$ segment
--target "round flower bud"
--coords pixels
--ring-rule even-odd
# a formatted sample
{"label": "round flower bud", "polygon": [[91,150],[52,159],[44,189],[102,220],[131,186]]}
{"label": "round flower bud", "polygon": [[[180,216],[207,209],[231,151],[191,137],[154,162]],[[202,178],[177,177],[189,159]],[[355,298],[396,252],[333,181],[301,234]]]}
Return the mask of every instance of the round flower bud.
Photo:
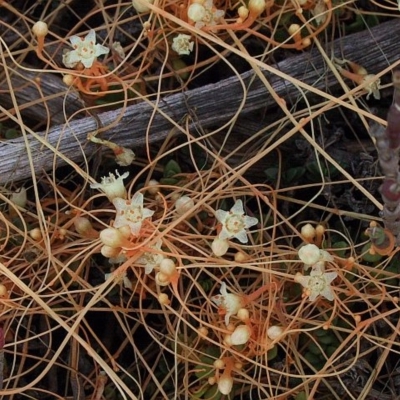
{"label": "round flower bud", "polygon": [[38,21],[33,25],[32,30],[32,31],[36,37],[45,37],[48,33],[48,24],[42,21]]}
{"label": "round flower bud", "polygon": [[270,338],[268,339],[274,340],[280,337],[283,333],[283,328],[279,326],[270,326],[267,331],[267,336]]}
{"label": "round flower bud", "polygon": [[8,298],[8,291],[5,285],[1,284],[0,285],[0,298]]}
{"label": "round flower bud", "polygon": [[312,241],[316,235],[316,232],[314,227],[309,223],[301,227],[301,234],[305,240],[306,239],[308,241]]}
{"label": "round flower bud", "polygon": [[193,199],[192,199],[188,196],[183,196],[176,200],[175,205],[176,212],[180,215],[182,215],[189,211],[193,209],[195,204],[194,203]]}
{"label": "round flower bud", "polygon": [[247,321],[249,318],[249,311],[247,310],[248,309],[242,308],[238,310],[237,315],[238,319],[242,321]]}
{"label": "round flower bud", "polygon": [[132,3],[132,4],[136,11],[140,13],[147,12],[151,9],[146,5],[149,4],[153,4],[154,2],[154,0],[133,0]]}
{"label": "round flower bud", "polygon": [[229,395],[232,390],[233,384],[233,380],[230,374],[222,374],[218,382],[218,388],[219,392],[225,395]]}
{"label": "round flower bud", "polygon": [[126,240],[119,230],[115,228],[106,228],[100,232],[100,239],[104,245],[114,248],[118,248],[123,247],[126,242]]}
{"label": "round flower bud", "polygon": [[42,234],[40,229],[38,228],[33,228],[29,233],[32,239],[38,241],[42,239]]}
{"label": "round flower bud", "polygon": [[238,13],[239,17],[243,20],[244,20],[248,17],[249,11],[247,7],[243,6],[241,6],[240,8],[239,6]]}
{"label": "round flower bud", "polygon": [[75,78],[73,75],[67,74],[63,76],[63,82],[68,86],[72,86],[73,83]]}
{"label": "round flower bud", "polygon": [[169,276],[173,275],[176,271],[176,266],[173,260],[169,258],[165,258],[161,261],[160,266],[160,273],[165,274],[163,275]]}
{"label": "round flower bud", "polygon": [[297,33],[300,33],[300,25],[296,24],[291,24],[288,29],[288,33],[291,35],[293,35]]}
{"label": "round flower bud", "polygon": [[234,260],[239,263],[247,261],[249,258],[248,254],[242,251],[237,251],[239,252],[235,253]]}
{"label": "round flower bud", "polygon": [[130,225],[125,225],[120,227],[119,226],[118,230],[122,235],[124,238],[129,239],[129,238],[131,235],[131,230],[129,226]]}
{"label": "round flower bud", "polygon": [[164,293],[161,293],[158,297],[159,303],[163,305],[169,305],[170,303],[170,301],[168,295]]}
{"label": "round flower bud", "polygon": [[229,248],[229,243],[227,239],[221,239],[217,237],[218,238],[215,238],[211,245],[213,253],[218,257],[220,257],[226,254]]}
{"label": "round flower bud", "polygon": [[74,223],[75,229],[79,234],[84,235],[90,233],[93,229],[93,227],[91,223],[87,218],[83,217],[78,217],[74,219]]}
{"label": "round flower bud", "polygon": [[232,345],[241,345],[247,343],[250,338],[251,333],[251,329],[246,325],[239,325],[234,331],[231,335],[231,341]]}
{"label": "round flower bud", "polygon": [[160,191],[159,186],[159,182],[157,180],[153,179],[151,179],[148,183],[148,187],[147,191],[152,195],[156,195]]}
{"label": "round flower bud", "polygon": [[170,282],[170,277],[161,272],[158,272],[155,277],[155,279],[156,283],[160,286],[167,286]]}
{"label": "round flower bud", "polygon": [[116,248],[104,245],[103,245],[100,250],[101,253],[104,257],[108,258],[112,258],[116,257],[120,254],[121,250],[121,248]]}
{"label": "round flower bud", "polygon": [[313,265],[317,263],[320,260],[321,256],[320,250],[316,245],[312,244],[308,244],[301,247],[298,252],[298,255],[300,259],[304,264],[309,265]]}
{"label": "round flower bud", "polygon": [[250,0],[248,6],[249,11],[253,14],[257,15],[261,14],[264,10],[266,5],[265,2],[265,0]]}
{"label": "round flower bud", "polygon": [[200,327],[198,331],[199,335],[203,337],[207,337],[209,332],[207,328],[203,327]]}
{"label": "round flower bud", "polygon": [[225,363],[222,359],[219,359],[215,360],[213,364],[216,369],[221,369],[225,368]]}

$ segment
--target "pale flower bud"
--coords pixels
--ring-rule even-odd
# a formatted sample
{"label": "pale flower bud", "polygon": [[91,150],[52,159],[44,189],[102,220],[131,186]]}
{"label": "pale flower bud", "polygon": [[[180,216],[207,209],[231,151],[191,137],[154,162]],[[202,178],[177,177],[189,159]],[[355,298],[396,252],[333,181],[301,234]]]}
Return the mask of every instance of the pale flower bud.
{"label": "pale flower bud", "polygon": [[38,21],[33,25],[32,30],[33,34],[34,33],[36,37],[45,37],[48,33],[48,24],[42,21]]}
{"label": "pale flower bud", "polygon": [[122,247],[126,244],[127,240],[125,238],[118,229],[114,228],[106,228],[100,232],[100,239],[104,245],[114,248],[118,248]]}
{"label": "pale flower bud", "polygon": [[160,273],[161,273],[169,277],[169,276],[173,275],[176,271],[176,266],[173,260],[169,258],[165,258],[161,261],[160,266]]}
{"label": "pale flower bud", "polygon": [[288,33],[291,35],[293,35],[297,33],[300,33],[300,25],[296,24],[291,24],[288,29]]}
{"label": "pale flower bud", "polygon": [[1,284],[0,285],[0,298],[6,298],[10,297],[8,295],[8,291],[5,285]]}
{"label": "pale flower bud", "polygon": [[301,227],[301,234],[305,240],[306,239],[308,241],[312,241],[316,235],[316,231],[314,227],[309,223]]}
{"label": "pale flower bud", "polygon": [[265,0],[250,0],[248,6],[249,11],[253,14],[258,15],[262,13],[265,9],[266,3],[265,5]]}
{"label": "pale flower bud", "polygon": [[154,2],[154,0],[132,0],[132,4],[138,13],[148,12],[151,9],[146,5],[149,4],[153,4]]}
{"label": "pale flower bud", "polygon": [[219,392],[225,395],[229,395],[232,390],[233,384],[233,380],[230,374],[227,374],[225,373],[221,375],[218,382],[218,388]]}
{"label": "pale flower bud", "polygon": [[87,218],[83,217],[78,217],[74,219],[74,223],[75,229],[79,234],[84,235],[89,233],[93,231],[93,228],[91,223]]}
{"label": "pale flower bud", "polygon": [[279,326],[270,326],[267,331],[267,336],[270,338],[268,339],[274,340],[280,337],[283,333],[283,328]]}
{"label": "pale flower bud", "polygon": [[68,86],[72,86],[73,82],[74,82],[75,78],[73,75],[67,74],[63,76],[63,82]]}
{"label": "pale flower bud", "polygon": [[116,248],[104,245],[103,245],[100,250],[101,253],[104,257],[109,258],[113,258],[117,257],[120,253],[121,252],[121,248],[118,247]]}
{"label": "pale flower bud", "polygon": [[217,369],[221,369],[225,368],[225,363],[222,359],[218,359],[214,361],[213,366]]}
{"label": "pale flower bud", "polygon": [[247,7],[243,6],[241,6],[240,8],[239,6],[238,13],[239,17],[243,20],[244,20],[248,17],[249,11]]}
{"label": "pale flower bud", "polygon": [[148,184],[148,189],[149,194],[154,195],[156,195],[160,190],[158,186],[159,186],[159,182],[157,180],[153,179],[151,179]]}
{"label": "pale flower bud", "polygon": [[30,234],[31,238],[37,241],[41,240],[42,238],[42,234],[40,229],[39,228],[35,228],[30,231],[29,232],[29,236]]}
{"label": "pale flower bud", "polygon": [[170,282],[170,277],[161,272],[158,272],[155,277],[155,279],[156,283],[160,286],[167,286]]}
{"label": "pale flower bud", "polygon": [[176,200],[175,205],[176,212],[180,215],[182,215],[189,211],[193,209],[195,204],[194,203],[193,199],[192,199],[188,196],[182,196]]}
{"label": "pale flower bud", "polygon": [[232,345],[241,345],[247,343],[250,338],[251,333],[251,329],[246,325],[239,325],[234,331],[231,335],[231,341]]}
{"label": "pale flower bud", "polygon": [[162,305],[169,305],[170,303],[170,301],[168,295],[165,293],[160,293],[160,295],[158,297],[159,303]]}
{"label": "pale flower bud", "polygon": [[309,265],[313,265],[317,263],[320,260],[321,256],[320,250],[316,245],[312,244],[308,244],[301,247],[298,252],[298,255],[300,259],[304,264]]}
{"label": "pale flower bud", "polygon": [[124,238],[129,239],[129,238],[131,235],[131,230],[129,226],[130,225],[125,225],[120,227],[119,226],[118,230],[122,235]]}
{"label": "pale flower bud", "polygon": [[214,254],[218,257],[224,256],[227,252],[229,248],[229,243],[227,239],[221,239],[217,237],[214,240],[212,243],[211,247]]}
{"label": "pale flower bud", "polygon": [[249,258],[248,254],[242,251],[238,251],[235,255],[234,258],[235,262],[241,263],[247,261]]}
{"label": "pale flower bud", "polygon": [[238,319],[242,321],[247,321],[249,318],[249,311],[247,310],[248,309],[242,308],[238,310],[237,315]]}

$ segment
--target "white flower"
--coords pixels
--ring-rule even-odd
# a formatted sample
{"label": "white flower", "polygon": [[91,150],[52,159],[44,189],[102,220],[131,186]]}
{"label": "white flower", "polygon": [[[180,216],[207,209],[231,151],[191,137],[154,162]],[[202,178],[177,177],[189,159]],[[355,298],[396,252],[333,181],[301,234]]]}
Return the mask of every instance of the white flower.
{"label": "white flower", "polygon": [[309,276],[304,276],[300,273],[296,274],[294,280],[302,285],[306,289],[306,293],[309,297],[309,301],[313,301],[320,295],[331,301],[334,299],[334,294],[330,284],[337,276],[337,272],[332,272],[324,273],[320,268],[316,268],[312,270]]}
{"label": "white flower", "polygon": [[220,295],[216,295],[211,297],[211,301],[213,301],[219,308],[225,312],[225,323],[227,327],[229,324],[229,320],[232,315],[236,315],[240,309],[244,306],[243,302],[243,298],[237,295],[228,293],[226,284],[223,282],[220,289]]}
{"label": "white flower", "polygon": [[108,198],[111,202],[115,198],[127,198],[127,192],[123,183],[123,179],[127,178],[130,172],[126,172],[121,176],[116,169],[116,174],[118,178],[111,172],[108,177],[101,177],[101,183],[96,183],[89,185],[93,189],[98,189],[107,195]]}
{"label": "white flower", "polygon": [[180,35],[173,37],[173,42],[171,48],[180,55],[189,55],[191,51],[193,51],[194,42],[190,41],[191,37],[190,35],[182,34],[178,34]]}
{"label": "white flower", "polygon": [[199,29],[205,26],[214,26],[224,15],[224,11],[216,9],[213,4],[213,0],[205,0],[202,4],[196,3],[191,4],[188,8],[188,15],[189,19],[195,22],[195,27]]}
{"label": "white flower", "polygon": [[[365,85],[365,88],[368,92],[366,97],[368,100],[371,94],[372,94],[375,99],[378,100],[380,99],[380,83],[381,83],[380,79],[375,79],[367,85]],[[363,83],[368,81],[374,78],[376,76],[373,74],[367,74],[363,79]]]}
{"label": "white flower", "polygon": [[102,45],[96,43],[96,35],[94,30],[90,30],[88,34],[84,38],[77,36],[70,36],[70,41],[74,50],[66,52],[63,56],[62,61],[64,65],[68,68],[74,68],[80,61],[84,66],[86,68],[90,68],[99,56],[109,53],[109,49]]}
{"label": "white flower", "polygon": [[136,261],[136,263],[145,266],[145,273],[146,275],[151,273],[155,267],[159,266],[162,261],[163,261],[164,257],[160,252],[161,251],[162,241],[161,239],[158,239],[156,243],[149,247],[153,250],[143,253]]}
{"label": "white flower", "polygon": [[218,220],[222,223],[222,229],[218,236],[221,239],[228,239],[233,237],[238,239],[242,243],[247,243],[248,239],[246,229],[258,223],[258,219],[256,218],[245,216],[244,213],[243,205],[241,200],[237,200],[234,205],[229,212],[221,210],[216,210],[216,216]]}
{"label": "white flower", "polygon": [[112,202],[115,207],[117,212],[116,217],[114,223],[114,227],[117,228],[128,225],[131,229],[131,233],[136,236],[139,234],[142,224],[143,220],[150,217],[154,214],[154,211],[143,207],[143,194],[137,191],[131,200],[126,200],[122,198],[114,198]]}

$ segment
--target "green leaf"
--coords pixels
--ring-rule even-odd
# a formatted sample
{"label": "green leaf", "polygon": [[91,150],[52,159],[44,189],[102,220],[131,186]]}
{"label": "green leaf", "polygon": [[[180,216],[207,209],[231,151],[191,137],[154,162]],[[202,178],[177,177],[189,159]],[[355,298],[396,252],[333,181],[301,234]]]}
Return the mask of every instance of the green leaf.
{"label": "green leaf", "polygon": [[276,182],[278,175],[279,169],[276,167],[270,167],[272,168],[267,168],[264,172],[269,180],[273,182]]}
{"label": "green leaf", "polygon": [[179,174],[182,172],[180,167],[178,163],[176,161],[172,160],[171,160],[165,165],[164,170],[164,176],[165,178],[169,178],[173,177],[177,174]]}
{"label": "green leaf", "polygon": [[289,168],[285,173],[284,172],[283,179],[286,181],[284,182],[291,183],[289,182],[295,181],[302,177],[306,171],[306,168],[302,166],[298,167]]}

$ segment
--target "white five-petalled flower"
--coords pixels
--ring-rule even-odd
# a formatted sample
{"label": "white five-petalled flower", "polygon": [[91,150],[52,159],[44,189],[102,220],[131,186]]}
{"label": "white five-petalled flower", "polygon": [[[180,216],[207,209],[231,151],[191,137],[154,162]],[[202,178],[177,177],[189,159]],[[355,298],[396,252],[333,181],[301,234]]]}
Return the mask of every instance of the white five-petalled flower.
{"label": "white five-petalled flower", "polygon": [[110,173],[108,177],[101,177],[101,183],[94,183],[89,186],[93,189],[98,189],[106,194],[110,201],[117,197],[126,199],[127,195],[127,192],[123,183],[123,179],[129,176],[129,172],[125,172],[124,174],[120,175],[118,171],[116,170],[117,179],[113,173]]}
{"label": "white five-petalled flower", "polygon": [[237,295],[228,293],[226,283],[222,282],[220,290],[220,295],[211,296],[211,300],[225,313],[225,323],[227,327],[229,324],[229,320],[232,315],[236,315],[240,309],[244,306],[243,298]]}
{"label": "white five-petalled flower", "polygon": [[137,236],[139,233],[144,219],[151,217],[154,213],[154,211],[143,207],[143,202],[144,198],[142,193],[138,192],[129,200],[126,200],[122,198],[114,198],[112,202],[115,207],[117,212],[116,217],[114,223],[114,228],[119,228],[123,226],[129,226],[133,235]]}
{"label": "white five-petalled flower", "polygon": [[305,293],[309,296],[309,300],[313,301],[320,295],[331,301],[334,299],[334,294],[330,284],[337,276],[337,272],[325,272],[319,268],[314,268],[311,272],[309,276],[305,276],[300,273],[296,273],[294,280],[302,285],[305,289]]}
{"label": "white five-petalled flower", "polygon": [[69,39],[71,43],[74,50],[66,52],[63,56],[62,61],[64,65],[68,68],[74,68],[80,61],[84,66],[86,68],[91,68],[93,64],[99,56],[109,53],[109,48],[99,44],[96,44],[96,35],[94,30],[90,30],[88,34],[83,38],[75,35],[70,37]]}
{"label": "white five-petalled flower", "polygon": [[191,37],[192,36],[184,34],[180,34],[176,36],[175,36],[172,43],[171,48],[180,55],[189,55],[191,51],[193,51],[194,42],[190,41]]}
{"label": "white five-petalled flower", "polygon": [[237,200],[234,205],[229,212],[221,210],[216,210],[216,216],[218,220],[222,223],[222,228],[220,232],[218,237],[221,239],[237,238],[241,243],[247,243],[248,239],[246,229],[252,227],[258,223],[258,219],[253,217],[245,216],[244,213],[243,204],[241,200]]}

